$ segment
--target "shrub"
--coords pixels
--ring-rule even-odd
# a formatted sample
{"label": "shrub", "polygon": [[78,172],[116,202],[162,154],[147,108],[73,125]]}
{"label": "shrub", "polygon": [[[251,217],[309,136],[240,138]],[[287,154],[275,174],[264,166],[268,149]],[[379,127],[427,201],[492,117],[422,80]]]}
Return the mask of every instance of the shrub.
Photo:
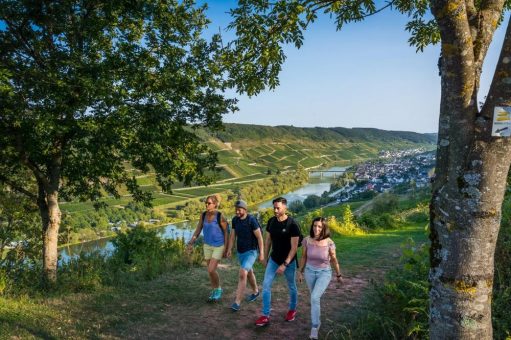
{"label": "shrub", "polygon": [[429,252],[427,244],[417,245],[411,239],[403,245],[403,253],[400,266],[386,274],[384,281],[380,284],[373,283],[374,287],[364,298],[363,305],[356,321],[353,329],[340,328],[340,336],[364,339],[417,339],[428,338],[428,292]]}
{"label": "shrub", "polygon": [[62,291],[70,291],[74,292],[87,291],[93,291],[102,286],[103,278],[108,276],[107,270],[107,264],[105,256],[98,252],[94,252],[87,254],[83,253],[78,257],[72,257],[66,262],[61,265],[59,269],[58,282],[59,286],[58,288]]}
{"label": "shrub", "polygon": [[292,202],[289,205],[289,210],[296,214],[300,213],[306,210],[306,208],[301,200],[297,200]]}
{"label": "shrub", "polygon": [[360,227],[356,221],[351,209],[350,205],[345,205],[343,212],[343,217],[342,221],[337,221],[336,217],[332,216],[328,217],[327,222],[329,227],[332,232],[342,235],[362,235],[367,233],[362,229]]}
{"label": "shrub", "polygon": [[429,218],[429,208],[427,204],[425,203],[419,203],[414,208],[406,210],[401,214],[404,219],[409,222],[416,223],[424,223],[428,222]]}
{"label": "shrub", "polygon": [[383,193],[374,199],[372,207],[372,212],[376,214],[387,213],[396,211],[398,207],[398,198],[396,195],[388,193]]}
{"label": "shrub", "polygon": [[115,249],[112,260],[123,272],[130,272],[145,279],[152,279],[166,270],[173,268],[197,264],[203,261],[198,248],[190,255],[186,254],[184,240],[180,239],[176,240],[167,239],[163,239],[159,236],[157,231],[138,227],[125,233],[120,233],[113,241]]}
{"label": "shrub", "polygon": [[511,198],[507,196],[502,208],[503,215],[495,252],[495,267],[493,289],[492,311],[493,331],[494,339],[508,339],[511,335],[511,316],[508,311],[511,310]]}

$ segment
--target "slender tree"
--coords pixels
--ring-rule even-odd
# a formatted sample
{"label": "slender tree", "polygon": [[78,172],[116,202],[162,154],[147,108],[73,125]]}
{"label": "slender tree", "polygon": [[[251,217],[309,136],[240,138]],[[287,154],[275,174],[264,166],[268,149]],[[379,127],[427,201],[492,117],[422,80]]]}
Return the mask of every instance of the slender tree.
{"label": "slender tree", "polygon": [[394,8],[411,18],[405,29],[411,32],[410,43],[420,50],[429,44],[441,42],[441,56],[439,60],[441,79],[441,94],[436,173],[430,207],[431,268],[430,273],[430,335],[432,339],[492,339],[491,305],[494,253],[501,217],[501,207],[506,185],[506,177],[511,161],[510,138],[492,136],[493,117],[499,106],[510,112],[511,100],[511,25],[508,26],[501,53],[488,95],[481,108],[477,101],[482,66],[495,30],[502,19],[504,10],[510,3],[503,0],[393,0],[378,8],[374,0],[278,0],[272,1],[241,0],[237,8],[231,11],[233,21],[230,27],[236,31],[237,39],[231,44],[233,51],[228,60],[235,64],[230,74],[230,80],[240,91],[253,95],[267,87],[272,88],[278,86],[278,75],[285,59],[282,44],[293,44],[299,48],[303,42],[303,32],[323,11],[334,18],[340,30],[345,23],[361,20],[386,8]]}
{"label": "slender tree", "polygon": [[[214,167],[216,155],[200,142],[194,133],[196,127],[215,129],[221,127],[221,116],[234,108],[235,102],[222,96],[224,85],[220,62],[220,39],[216,35],[206,42],[202,33],[208,22],[204,13],[205,7],[198,7],[190,0],[100,1],[96,0],[44,1],[22,1],[0,0],[0,181],[36,202],[42,219],[43,257],[44,278],[46,283],[55,283],[57,271],[57,243],[61,216],[59,200],[79,199],[96,201],[105,194],[119,196],[118,189],[125,186],[136,200],[149,201],[151,196],[139,190],[135,177],[136,173],[154,171],[159,185],[168,192],[175,181],[207,183],[211,180],[207,170]],[[32,191],[14,175],[28,170],[32,173],[37,189]]]}

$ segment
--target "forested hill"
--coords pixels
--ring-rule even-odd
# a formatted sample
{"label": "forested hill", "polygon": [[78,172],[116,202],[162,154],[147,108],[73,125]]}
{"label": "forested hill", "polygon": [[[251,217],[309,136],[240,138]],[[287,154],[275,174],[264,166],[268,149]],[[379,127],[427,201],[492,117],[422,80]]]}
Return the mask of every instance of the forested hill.
{"label": "forested hill", "polygon": [[318,142],[335,142],[344,143],[348,142],[352,143],[357,142],[388,142],[397,143],[402,142],[407,143],[432,144],[436,143],[437,134],[432,133],[422,134],[413,132],[401,131],[390,131],[371,128],[345,128],[341,127],[325,128],[320,127],[306,128],[290,126],[270,126],[226,123],[224,131],[217,132],[214,136],[224,142],[228,142],[233,143],[250,140],[254,141],[271,140],[275,142],[308,140]]}

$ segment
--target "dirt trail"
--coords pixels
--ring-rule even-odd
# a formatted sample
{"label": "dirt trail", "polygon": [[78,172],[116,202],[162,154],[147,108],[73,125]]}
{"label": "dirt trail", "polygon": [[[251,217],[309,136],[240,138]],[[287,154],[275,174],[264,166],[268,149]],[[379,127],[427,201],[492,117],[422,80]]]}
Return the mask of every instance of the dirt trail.
{"label": "dirt trail", "polygon": [[[185,296],[176,299],[167,305],[167,309],[163,311],[166,322],[157,324],[143,325],[139,324],[128,332],[127,338],[134,339],[262,339],[308,339],[310,328],[310,295],[305,283],[298,283],[299,296],[296,321],[290,322],[283,321],[287,310],[288,298],[286,284],[284,278],[280,277],[274,281],[272,295],[272,313],[270,325],[263,327],[257,327],[253,324],[260,314],[262,303],[261,297],[251,303],[243,302],[240,311],[234,312],[229,308],[235,295],[234,291],[236,282],[224,286],[225,293],[221,302],[210,304],[205,302],[189,301]],[[368,275],[359,275],[345,278],[341,286],[333,279],[321,300],[322,325],[320,331],[320,339],[332,338],[333,329],[339,327],[339,320],[348,307],[359,303],[362,291],[369,284]],[[219,271],[222,277],[222,271],[233,271],[237,269],[230,267]],[[196,294],[205,295],[204,291],[195,291]],[[259,284],[263,277],[258,277]]]}

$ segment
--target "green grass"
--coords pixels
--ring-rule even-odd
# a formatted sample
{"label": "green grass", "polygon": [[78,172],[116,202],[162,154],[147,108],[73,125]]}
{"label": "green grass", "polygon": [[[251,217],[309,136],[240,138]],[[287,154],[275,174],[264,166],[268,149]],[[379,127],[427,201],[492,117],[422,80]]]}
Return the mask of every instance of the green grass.
{"label": "green grass", "polygon": [[336,244],[338,257],[342,267],[351,274],[357,274],[368,269],[385,270],[390,268],[396,264],[401,252],[400,245],[407,239],[411,237],[418,243],[428,242],[425,228],[426,224],[409,224],[401,229],[359,236],[334,236],[334,240]]}

